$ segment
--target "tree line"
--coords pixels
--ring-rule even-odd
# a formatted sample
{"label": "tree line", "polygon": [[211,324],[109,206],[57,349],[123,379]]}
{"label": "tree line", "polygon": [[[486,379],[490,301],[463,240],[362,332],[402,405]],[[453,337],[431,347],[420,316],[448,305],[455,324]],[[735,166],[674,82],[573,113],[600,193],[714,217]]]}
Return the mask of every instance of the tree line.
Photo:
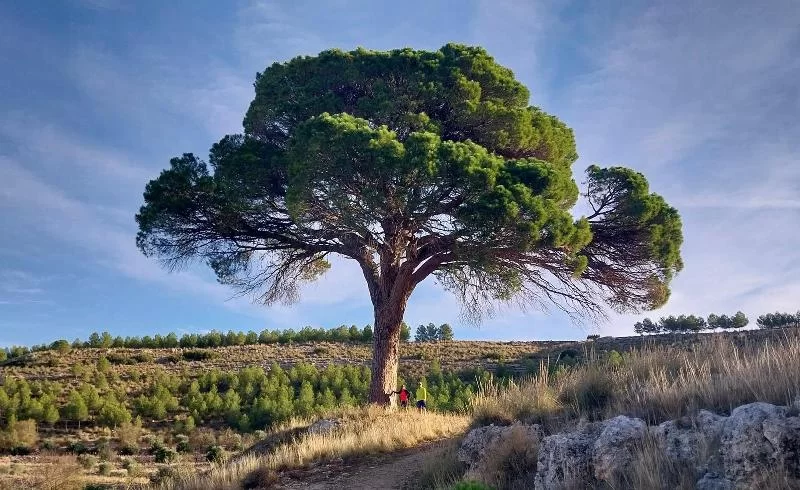
{"label": "tree line", "polygon": [[738,329],[743,328],[749,324],[749,320],[743,312],[738,311],[732,316],[724,315],[710,314],[707,319],[700,316],[690,315],[669,316],[660,318],[657,323],[648,318],[646,318],[634,324],[634,331],[638,334],[677,333],[699,332],[705,330],[728,329]]}
{"label": "tree line", "polygon": [[[225,332],[214,330],[204,334],[188,333],[179,337],[174,331],[164,335],[158,334],[151,336],[112,336],[108,331],[91,333],[87,340],[76,339],[71,343],[63,339],[57,340],[49,344],[35,345],[31,347],[21,346],[14,346],[0,350],[0,361],[23,356],[31,352],[47,350],[56,350],[60,352],[66,352],[72,349],[99,348],[202,348],[264,344],[286,344],[296,342],[334,342],[369,343],[373,341],[373,330],[371,325],[367,325],[360,329],[357,325],[343,326],[331,329],[305,327],[299,330],[289,329],[282,330],[242,331],[232,331]],[[401,330],[401,341],[408,342],[411,337],[411,328],[404,323]]]}
{"label": "tree line", "polygon": [[[693,315],[672,315],[660,318],[656,323],[648,317],[634,324],[634,331],[638,334],[679,333],[698,332],[705,330],[737,330],[745,327],[750,323],[748,318],[742,311],[738,311],[733,315],[719,314],[711,314],[706,318]],[[757,318],[756,323],[761,329],[791,327],[800,327],[800,311],[796,314],[776,312],[762,315]]]}
{"label": "tree line", "polygon": [[415,331],[414,342],[428,342],[449,341],[453,340],[454,336],[452,328],[449,324],[445,323],[438,326],[430,322],[428,325],[419,325]]}
{"label": "tree line", "polygon": [[[108,332],[93,332],[86,340],[76,339],[71,343],[63,339],[57,340],[49,344],[41,344],[30,347],[14,346],[0,350],[0,361],[16,358],[35,351],[54,350],[61,352],[67,352],[72,349],[101,348],[202,348],[264,344],[286,344],[296,342],[330,342],[371,343],[374,339],[372,326],[368,324],[362,328],[355,325],[343,325],[333,329],[315,328],[308,326],[298,330],[293,329],[252,331],[231,331],[225,332],[214,330],[204,334],[188,333],[179,337],[176,333],[171,332],[165,335],[157,334],[153,336],[113,336]],[[418,342],[453,340],[454,334],[451,326],[447,323],[438,326],[431,323],[427,325],[421,325],[415,330],[414,340]],[[407,343],[411,338],[411,327],[404,322],[401,327],[400,339]]]}

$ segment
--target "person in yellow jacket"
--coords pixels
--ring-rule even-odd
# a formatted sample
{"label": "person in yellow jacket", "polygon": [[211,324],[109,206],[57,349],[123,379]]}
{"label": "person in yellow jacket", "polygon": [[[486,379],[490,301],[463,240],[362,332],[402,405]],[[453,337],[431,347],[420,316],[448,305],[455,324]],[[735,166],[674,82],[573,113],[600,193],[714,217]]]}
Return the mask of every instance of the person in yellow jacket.
{"label": "person in yellow jacket", "polygon": [[416,402],[416,406],[419,411],[423,411],[426,410],[427,389],[424,384],[420,384],[415,393]]}

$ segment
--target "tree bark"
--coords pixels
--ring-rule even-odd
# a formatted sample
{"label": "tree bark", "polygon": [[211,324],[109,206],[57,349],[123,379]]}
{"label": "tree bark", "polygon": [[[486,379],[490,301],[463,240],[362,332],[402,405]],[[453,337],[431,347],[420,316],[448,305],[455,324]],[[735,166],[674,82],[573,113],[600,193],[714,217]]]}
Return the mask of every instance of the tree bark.
{"label": "tree bark", "polygon": [[372,375],[369,396],[369,402],[381,405],[389,405],[391,398],[389,394],[397,389],[396,385],[399,361],[399,354],[400,332],[405,307],[405,303],[393,302],[387,302],[387,304],[375,305],[375,319],[374,342],[372,366]]}

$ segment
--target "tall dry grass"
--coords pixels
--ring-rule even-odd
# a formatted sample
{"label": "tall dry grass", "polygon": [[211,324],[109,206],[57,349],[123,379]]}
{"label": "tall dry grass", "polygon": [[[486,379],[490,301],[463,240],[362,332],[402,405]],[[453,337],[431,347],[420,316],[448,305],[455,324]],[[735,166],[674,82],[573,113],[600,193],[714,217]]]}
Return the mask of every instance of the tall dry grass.
{"label": "tall dry grass", "polygon": [[205,475],[184,477],[167,483],[161,488],[175,490],[193,490],[208,489],[225,490],[242,488],[242,482],[251,482],[254,487],[274,478],[273,472],[285,469],[303,467],[314,461],[353,457],[393,451],[413,447],[428,441],[452,437],[465,433],[472,420],[466,415],[406,410],[391,411],[372,406],[337,414],[343,423],[331,432],[319,434],[306,433],[291,441],[280,445],[266,455],[250,454],[228,465],[215,468]]}
{"label": "tall dry grass", "polygon": [[737,342],[729,338],[715,337],[681,349],[665,346],[651,346],[625,353],[622,363],[614,366],[602,361],[596,361],[552,375],[544,367],[538,375],[503,388],[493,384],[481,388],[473,403],[473,413],[478,421],[508,422],[516,420],[549,424],[555,428],[581,418],[592,420],[608,418],[621,414],[639,417],[653,424],[691,414],[702,408],[725,414],[739,405],[757,401],[788,405],[800,394],[800,335],[794,331],[788,331],[767,340]]}

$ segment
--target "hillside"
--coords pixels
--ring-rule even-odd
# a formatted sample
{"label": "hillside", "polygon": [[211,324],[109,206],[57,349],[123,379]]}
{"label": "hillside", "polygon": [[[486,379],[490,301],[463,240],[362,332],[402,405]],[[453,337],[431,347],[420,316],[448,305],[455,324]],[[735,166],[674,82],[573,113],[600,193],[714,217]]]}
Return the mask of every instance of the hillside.
{"label": "hillside", "polygon": [[[0,485],[32,484],[35,479],[53,480],[57,468],[71,468],[89,482],[115,486],[161,480],[173,472],[176,461],[189,473],[205,470],[265,438],[297,417],[308,419],[364,403],[368,382],[369,344],[320,342],[205,348],[135,349],[119,348],[38,351],[4,362],[0,368],[0,417],[4,429],[0,441],[7,456],[0,456]],[[401,378],[412,390],[424,383],[428,389],[428,402],[432,412],[472,412],[472,399],[484,386],[503,386],[513,377],[570,371],[587,363],[616,362],[630,350],[666,349],[675,353],[689,352],[710,342],[729,341],[733,345],[758,345],[768,338],[785,339],[786,331],[761,331],[713,334],[602,338],[590,341],[538,342],[480,342],[458,341],[402,344]],[[503,419],[506,408],[489,417]]]}

